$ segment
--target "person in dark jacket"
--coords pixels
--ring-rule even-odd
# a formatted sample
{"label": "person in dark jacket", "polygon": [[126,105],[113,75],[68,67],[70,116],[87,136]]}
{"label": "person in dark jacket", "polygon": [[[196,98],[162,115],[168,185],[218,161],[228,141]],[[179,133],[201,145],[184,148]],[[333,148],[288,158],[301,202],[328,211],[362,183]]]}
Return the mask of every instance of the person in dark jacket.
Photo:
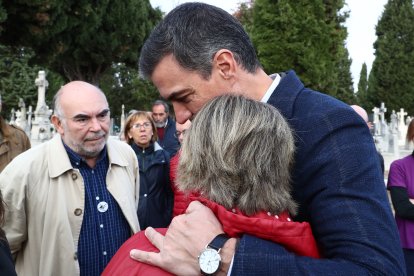
{"label": "person in dark jacket", "polygon": [[127,143],[131,145],[137,156],[139,165],[140,175],[140,193],[138,211],[138,219],[142,230],[149,226],[154,227],[164,227],[168,226],[171,220],[173,197],[169,177],[169,170],[170,155],[157,142],[157,132],[154,122],[148,112],[138,111],[129,116],[125,124],[124,135]]}
{"label": "person in dark jacket", "polygon": [[169,107],[167,103],[161,100],[158,100],[153,103],[152,110],[152,117],[154,121],[157,131],[158,138],[158,142],[163,149],[167,151],[172,158],[176,153],[180,146],[178,139],[175,134],[176,130],[176,126],[175,122],[169,114]]}

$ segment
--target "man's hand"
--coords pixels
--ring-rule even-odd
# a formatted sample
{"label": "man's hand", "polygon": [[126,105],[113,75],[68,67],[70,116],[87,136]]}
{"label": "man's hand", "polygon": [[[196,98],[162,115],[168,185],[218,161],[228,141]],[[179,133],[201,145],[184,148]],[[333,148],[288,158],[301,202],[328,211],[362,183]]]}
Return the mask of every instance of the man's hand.
{"label": "man's hand", "polygon": [[[141,262],[157,266],[169,272],[179,275],[200,275],[200,270],[198,260],[198,255],[202,250],[214,237],[223,232],[222,227],[220,223],[209,208],[197,201],[193,201],[189,206],[185,214],[178,216],[173,219],[165,236],[163,236],[150,227],[145,230],[145,234],[152,244],[160,250],[160,253],[149,252],[133,249],[130,253],[131,258]],[[233,255],[234,251],[229,254]]]}

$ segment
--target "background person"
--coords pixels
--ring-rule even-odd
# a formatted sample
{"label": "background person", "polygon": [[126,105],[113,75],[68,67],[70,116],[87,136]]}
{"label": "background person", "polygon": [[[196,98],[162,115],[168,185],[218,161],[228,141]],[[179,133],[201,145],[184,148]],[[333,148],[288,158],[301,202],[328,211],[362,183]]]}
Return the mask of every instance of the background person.
{"label": "background person", "polygon": [[137,111],[129,116],[126,121],[124,134],[126,141],[132,148],[137,156],[139,165],[140,181],[140,191],[138,211],[138,219],[142,230],[149,226],[156,227],[166,227],[170,224],[171,218],[173,199],[169,177],[170,165],[169,167],[170,158],[169,154],[157,143],[157,131],[154,122],[148,112],[142,111]]}
{"label": "background person", "polygon": [[170,157],[174,156],[179,148],[179,143],[177,137],[175,137],[176,127],[175,122],[169,114],[169,107],[167,103],[161,100],[158,100],[153,103],[152,108],[152,117],[155,123],[157,130],[158,138],[158,142],[163,149],[167,151],[170,155]]}
{"label": "background person", "polygon": [[[400,236],[401,244],[403,249],[407,271],[407,275],[414,275],[414,151],[412,154],[401,159],[393,161],[390,167],[387,186],[391,196],[391,200],[395,211],[395,218]],[[408,142],[414,142],[414,120],[412,120],[408,127],[406,138]]]}
{"label": "background person", "polygon": [[[277,108],[288,121],[295,134],[296,150],[292,173],[293,197],[299,206],[295,220],[309,222],[316,239],[323,252],[324,259],[302,258],[285,250],[282,246],[247,235],[242,236],[236,250],[226,244],[221,253],[226,260],[233,260],[231,273],[235,275],[268,275],[277,272],[281,274],[325,274],[340,273],[344,275],[405,275],[404,259],[399,243],[398,234],[384,186],[384,182],[376,159],[365,157],[375,155],[376,150],[365,124],[348,105],[329,96],[306,88],[293,71],[269,75],[261,67],[252,43],[239,21],[222,9],[202,3],[186,3],[172,9],[154,29],[141,50],[139,64],[140,74],[152,81],[164,99],[172,102],[176,119],[180,123],[193,118],[209,99],[225,93],[242,94],[251,99],[266,102]],[[195,261],[202,250],[222,230],[222,226],[212,214],[206,211],[205,207],[187,209],[185,215],[174,217],[165,237],[150,229],[146,230],[147,237],[161,250],[159,254],[140,251],[131,254],[137,260],[150,263],[176,274],[197,274],[201,270]]]}
{"label": "background person", "polygon": [[[366,110],[361,107],[357,105],[351,105],[351,107],[364,121],[367,125],[369,130],[371,130],[373,126],[371,122],[369,122],[368,114],[367,114]],[[383,176],[384,174],[384,159],[381,153],[377,150],[377,154],[379,161],[380,166],[382,173]]]}
{"label": "background person", "polygon": [[[4,119],[0,113],[0,172],[7,166],[7,165],[11,160],[19,154],[27,150],[31,147],[30,141],[28,137],[24,131],[16,126],[7,124]],[[2,105],[1,95],[0,96],[0,111],[1,113]]]}
{"label": "background person", "polygon": [[58,133],[55,137],[17,156],[4,170],[0,175],[0,187],[7,205],[4,229],[8,239],[18,275],[100,275],[106,265],[118,249],[131,235],[139,230],[137,211],[139,188],[138,162],[134,152],[126,143],[109,138],[110,113],[106,97],[100,89],[88,83],[80,81],[73,81],[60,88],[54,99],[54,113],[52,121]]}

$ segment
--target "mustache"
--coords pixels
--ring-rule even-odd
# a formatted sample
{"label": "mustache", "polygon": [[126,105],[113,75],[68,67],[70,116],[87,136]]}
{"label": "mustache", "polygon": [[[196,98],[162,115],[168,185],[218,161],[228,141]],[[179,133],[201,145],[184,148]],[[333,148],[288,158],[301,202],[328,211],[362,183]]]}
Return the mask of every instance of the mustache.
{"label": "mustache", "polygon": [[94,133],[90,135],[85,138],[86,141],[91,140],[96,140],[102,138],[106,136],[106,133],[104,131],[100,131],[96,133]]}

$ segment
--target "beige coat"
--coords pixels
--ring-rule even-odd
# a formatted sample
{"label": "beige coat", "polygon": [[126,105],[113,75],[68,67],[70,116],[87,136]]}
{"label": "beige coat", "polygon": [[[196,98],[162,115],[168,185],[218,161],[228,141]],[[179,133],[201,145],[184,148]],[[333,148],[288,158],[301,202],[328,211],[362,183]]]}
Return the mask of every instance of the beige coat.
{"label": "beige coat", "polygon": [[3,139],[0,143],[0,172],[6,167],[9,162],[19,154],[25,151],[31,147],[30,141],[29,139],[23,130],[15,126],[6,124],[5,126],[10,133],[10,137],[3,137]]}
{"label": "beige coat", "polygon": [[[59,135],[56,135],[52,140],[35,147],[15,158],[0,175],[0,185],[4,199],[8,206],[6,214],[4,228],[13,256],[16,260],[16,270],[18,274],[23,276],[38,275],[79,275],[79,264],[77,258],[77,247],[83,218],[84,202],[84,184],[80,172],[72,167]],[[135,153],[126,143],[109,138],[107,145],[110,166],[106,177],[107,188],[119,205],[131,228],[131,232],[135,233],[140,230],[137,218],[137,210],[139,194],[139,181],[138,164]]]}

